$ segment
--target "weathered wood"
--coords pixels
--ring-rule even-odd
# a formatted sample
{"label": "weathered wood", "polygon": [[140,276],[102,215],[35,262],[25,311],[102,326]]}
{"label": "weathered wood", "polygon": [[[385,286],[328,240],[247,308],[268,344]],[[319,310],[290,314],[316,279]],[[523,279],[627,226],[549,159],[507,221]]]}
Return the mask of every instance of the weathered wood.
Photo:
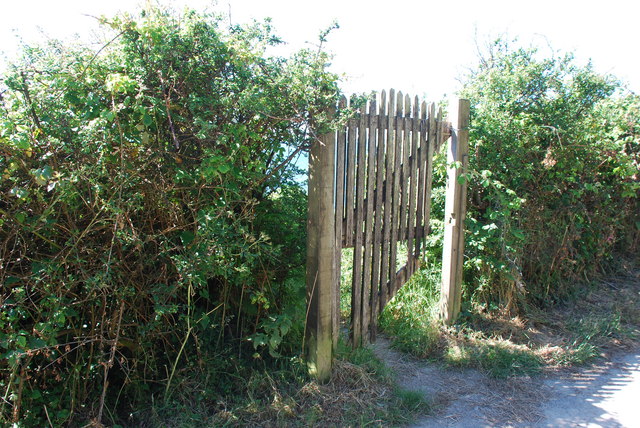
{"label": "weathered wood", "polygon": [[374,217],[374,191],[376,183],[376,140],[378,129],[378,125],[377,106],[375,96],[370,100],[369,111],[367,158],[366,189],[366,205],[364,239],[364,256],[362,298],[363,305],[362,310],[362,330],[361,337],[364,345],[369,341],[369,325],[371,322],[371,315],[372,266],[373,258],[372,253]]}
{"label": "weathered wood", "polygon": [[362,267],[363,241],[364,201],[366,170],[366,157],[367,139],[366,130],[368,119],[366,116],[366,106],[362,106],[360,110],[360,115],[357,122],[358,126],[357,151],[357,170],[355,200],[355,237],[353,258],[352,291],[352,316],[351,337],[353,345],[357,346],[361,346],[362,342],[362,321],[363,295],[362,291],[363,287]]}
{"label": "weathered wood", "polygon": [[346,180],[345,203],[345,228],[344,233],[345,237],[345,241],[348,247],[353,247],[354,231],[354,222],[353,224],[355,203],[354,199],[356,159],[357,135],[357,122],[355,118],[348,121],[348,144],[346,156]]}
{"label": "weathered wood", "polygon": [[310,373],[322,381],[328,380],[331,374],[333,350],[337,337],[334,332],[335,307],[334,306],[336,290],[335,285],[336,270],[335,259],[336,245],[334,207],[334,169],[335,133],[324,134],[319,140],[312,142],[309,161],[308,201],[308,213],[307,264],[306,279],[308,310],[306,320],[306,348],[307,362]]}
{"label": "weathered wood", "polygon": [[418,189],[417,194],[416,219],[416,232],[414,248],[412,250],[416,259],[419,255],[423,238],[422,233],[423,228],[424,200],[425,198],[424,187],[426,180],[426,166],[428,151],[427,145],[428,123],[426,120],[426,108],[424,108],[421,114],[421,127],[419,135],[420,146],[418,150],[418,176],[417,185]]}
{"label": "weathered wood", "polygon": [[[407,257],[408,277],[413,274],[412,268],[414,264],[415,257],[413,252],[416,226],[416,213],[418,182],[418,148],[421,123],[416,115],[414,118],[411,141],[409,165],[409,202],[408,223],[407,227],[408,231],[407,242]],[[424,102],[421,110],[424,112]]]}
{"label": "weathered wood", "polygon": [[451,136],[447,150],[447,183],[445,207],[445,224],[443,250],[441,301],[441,316],[445,323],[452,324],[458,316],[460,308],[464,239],[464,226],[466,203],[466,180],[459,178],[467,172],[468,155],[469,101],[462,99],[452,103],[451,122]]}
{"label": "weathered wood", "polygon": [[392,200],[393,173],[395,153],[395,109],[396,101],[394,89],[390,89],[389,94],[387,123],[386,144],[385,171],[384,196],[383,215],[383,233],[381,263],[380,274],[380,299],[381,305],[378,310],[380,313],[383,309],[382,302],[385,302],[388,294],[387,282],[389,278],[389,266],[390,246],[391,224]]}
{"label": "weathered wood", "polygon": [[[389,277],[390,281],[387,287],[388,300],[390,299],[395,283],[397,268],[397,254],[398,230],[400,218],[400,178],[403,134],[404,130],[403,105],[404,98],[402,92],[398,92],[397,96],[396,109],[395,126],[396,130],[393,143],[395,150],[393,164],[393,180],[391,198],[391,226],[389,269]],[[410,106],[406,109],[410,111]]]}
{"label": "weathered wood", "polygon": [[443,109],[439,108],[437,118],[437,128],[436,126],[437,131],[436,142],[434,150],[434,152],[439,152],[439,151],[445,140],[444,133],[445,124],[443,120],[442,119],[442,110]]}
{"label": "weathered wood", "polygon": [[[333,192],[332,265],[334,269],[330,290],[330,344],[337,344],[339,316],[341,249],[347,247],[354,247],[351,292],[351,340],[354,347],[375,340],[378,314],[419,266],[424,249],[424,239],[429,231],[433,159],[434,152],[450,133],[440,111],[436,116],[434,105],[428,110],[425,102],[420,103],[417,96],[412,104],[411,98],[391,89],[388,93],[382,90],[379,105],[375,98],[370,101],[368,115],[365,106],[360,109],[358,117],[349,120],[347,126],[333,134]],[[309,319],[326,317],[314,299],[316,283],[308,272]],[[407,243],[408,255],[405,265],[399,266],[397,258],[398,241]],[[462,255],[460,250],[450,267],[450,276],[461,277]],[[318,374],[317,353],[309,347],[310,367]],[[313,331],[315,323],[308,320],[310,342],[319,343]],[[463,245],[463,234],[457,234],[452,246],[461,249]],[[458,288],[447,295],[447,299],[459,302],[460,297]],[[461,127],[462,131],[454,132],[457,142],[467,127]],[[343,96],[338,106],[342,109],[346,107],[346,100]],[[310,188],[318,182],[309,179]],[[464,211],[464,199],[458,201]]]}
{"label": "weathered wood", "polygon": [[410,98],[406,96],[409,101],[409,105],[405,104],[404,136],[402,143],[402,156],[401,179],[401,202],[399,238],[399,241],[407,241],[408,237],[409,205],[409,188],[410,182],[409,175],[410,173],[409,162],[411,147],[411,140],[414,130],[414,125],[418,114],[417,109],[419,105],[417,95],[413,105],[413,110],[411,110]]}
{"label": "weathered wood", "polygon": [[[335,164],[336,172],[335,177],[335,237],[336,241],[334,258],[337,271],[340,272],[342,258],[342,254],[344,207],[344,187],[345,165],[346,134],[342,128],[338,133],[336,145]],[[334,312],[333,325],[334,336],[337,338],[339,334],[340,320],[340,275],[336,274],[334,281],[334,286],[337,291],[334,296],[333,308]],[[339,109],[342,110],[346,108],[346,99],[343,95],[339,102]],[[337,340],[334,344],[337,348]]]}
{"label": "weathered wood", "polygon": [[435,113],[435,104],[431,104],[431,111],[429,116],[428,131],[427,157],[426,170],[426,176],[424,190],[425,195],[424,197],[423,226],[421,234],[423,238],[423,245],[425,245],[424,240],[429,233],[430,221],[431,200],[431,196],[433,176],[433,158],[435,147],[437,140],[437,121]]}
{"label": "weathered wood", "polygon": [[380,101],[378,121],[376,167],[375,208],[374,231],[373,257],[371,287],[371,296],[369,334],[371,341],[375,341],[376,335],[379,299],[380,293],[380,285],[382,246],[382,227],[383,215],[382,211],[383,203],[383,185],[385,174],[384,162],[386,149],[385,138],[385,129],[387,124],[386,111],[387,113],[386,96],[386,92],[383,90],[380,95]]}

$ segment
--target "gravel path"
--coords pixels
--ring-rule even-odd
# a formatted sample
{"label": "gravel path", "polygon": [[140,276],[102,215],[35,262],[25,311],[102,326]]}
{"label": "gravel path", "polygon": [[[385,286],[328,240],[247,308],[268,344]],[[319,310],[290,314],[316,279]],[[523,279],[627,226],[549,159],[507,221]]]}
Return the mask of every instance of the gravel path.
{"label": "gravel path", "polygon": [[474,369],[459,370],[444,368],[437,364],[417,360],[390,349],[388,341],[381,337],[375,347],[376,353],[397,372],[400,385],[407,389],[421,391],[436,407],[434,414],[414,423],[414,428],[441,427],[611,427],[640,428],[640,351],[615,356],[611,360],[578,370],[553,373],[535,377],[520,377],[505,379],[492,379]]}

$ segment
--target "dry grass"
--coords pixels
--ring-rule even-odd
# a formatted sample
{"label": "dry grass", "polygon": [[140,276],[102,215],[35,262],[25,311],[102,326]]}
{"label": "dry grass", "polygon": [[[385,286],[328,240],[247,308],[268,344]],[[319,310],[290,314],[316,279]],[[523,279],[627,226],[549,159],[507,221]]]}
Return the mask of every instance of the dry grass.
{"label": "dry grass", "polygon": [[297,384],[290,384],[279,382],[269,377],[270,392],[262,391],[260,399],[251,401],[248,405],[232,410],[221,410],[210,421],[210,426],[287,427],[320,426],[327,427],[388,426],[408,421],[425,410],[425,402],[416,394],[417,400],[405,397],[406,392],[399,390],[389,376],[382,376],[365,365],[358,365],[342,359],[336,359],[332,378],[325,385],[312,380]]}
{"label": "dry grass", "polygon": [[475,314],[468,319],[463,330],[464,334],[448,331],[443,334],[449,347],[471,342],[497,340],[504,345],[519,349],[526,348],[542,360],[548,369],[582,364],[594,358],[621,350],[630,349],[640,345],[640,268],[629,268],[616,277],[600,281],[594,285],[585,287],[583,292],[570,302],[545,310],[529,308],[525,316],[512,317],[507,313],[496,312]]}

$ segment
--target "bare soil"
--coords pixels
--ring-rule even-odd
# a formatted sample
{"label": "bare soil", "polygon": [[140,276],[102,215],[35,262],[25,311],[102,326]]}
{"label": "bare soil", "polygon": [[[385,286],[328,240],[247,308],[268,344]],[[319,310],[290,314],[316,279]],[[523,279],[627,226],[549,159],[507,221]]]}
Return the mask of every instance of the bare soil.
{"label": "bare soil", "polygon": [[599,361],[588,368],[556,370],[533,377],[526,376],[503,379],[492,378],[474,369],[462,369],[448,368],[436,363],[416,359],[391,349],[387,339],[379,338],[375,346],[376,353],[396,372],[399,384],[405,389],[422,392],[434,405],[434,413],[416,422],[412,427],[430,428],[441,427],[606,427],[640,427],[640,349],[627,353],[619,353],[608,361]]}
{"label": "bare soil", "polygon": [[599,343],[601,355],[587,367],[566,367],[554,365],[551,356],[542,374],[535,376],[519,376],[502,379],[493,378],[478,370],[447,367],[440,363],[415,358],[391,349],[389,339],[379,337],[374,349],[377,355],[390,366],[397,376],[399,385],[406,389],[421,392],[434,406],[434,413],[416,422],[413,427],[613,427],[640,428],[640,345],[637,340],[640,329],[640,273],[636,270],[623,277],[607,281],[572,307],[561,308],[542,314],[535,320],[491,319],[486,327],[494,335],[497,330],[504,330],[513,338],[526,337],[542,357],[556,353],[572,338],[566,326],[569,321],[577,319],[583,314],[615,309],[624,318],[627,334],[623,337],[614,335],[607,342]]}

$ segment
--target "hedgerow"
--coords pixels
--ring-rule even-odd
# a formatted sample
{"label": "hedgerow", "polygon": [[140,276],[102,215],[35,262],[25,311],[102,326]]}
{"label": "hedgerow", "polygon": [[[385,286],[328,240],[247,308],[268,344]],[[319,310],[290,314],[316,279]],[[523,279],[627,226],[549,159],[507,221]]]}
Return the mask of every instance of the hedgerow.
{"label": "hedgerow", "polygon": [[169,402],[175,389],[194,388],[207,377],[220,394],[232,391],[236,360],[276,356],[291,334],[300,334],[304,290],[293,279],[304,261],[306,198],[294,179],[296,154],[308,147],[314,131],[331,125],[322,112],[338,98],[337,77],[327,71],[328,58],[323,49],[303,50],[288,58],[270,56],[266,50],[279,42],[268,23],[226,28],[217,17],[189,12],[179,15],[149,8],[138,18],[122,16],[102,21],[113,37],[99,49],[51,41],[46,45],[25,48],[24,57],[4,75],[0,113],[0,279],[3,289],[0,299],[0,422],[34,426],[73,424],[87,421],[135,424],[141,410],[153,400]]}
{"label": "hedgerow", "polygon": [[521,304],[546,304],[562,300],[575,291],[577,286],[609,268],[618,256],[633,258],[637,253],[640,230],[640,133],[640,96],[624,91],[621,83],[610,76],[598,75],[590,65],[578,66],[571,55],[546,57],[533,48],[514,48],[502,39],[487,48],[477,67],[464,78],[462,96],[471,99],[469,202],[465,276],[468,300],[484,305],[505,305],[512,309]]}

